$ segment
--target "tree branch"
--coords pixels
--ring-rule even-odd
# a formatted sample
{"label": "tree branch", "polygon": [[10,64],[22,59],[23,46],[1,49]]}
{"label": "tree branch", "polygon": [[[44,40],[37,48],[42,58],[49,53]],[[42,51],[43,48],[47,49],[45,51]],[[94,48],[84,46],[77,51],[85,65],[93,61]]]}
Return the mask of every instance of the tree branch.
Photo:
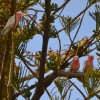
{"label": "tree branch", "polygon": [[[55,78],[59,76],[62,77],[66,77],[67,75],[68,79],[73,78],[81,78],[85,75],[84,74],[83,72],[76,72],[78,73],[70,72],[66,72],[62,70],[58,70],[57,72],[54,72],[45,77],[43,83],[45,88],[44,89],[44,90],[52,83],[54,79],[57,79]],[[28,90],[34,89],[37,85],[37,82],[36,84],[32,85],[25,90],[29,89]],[[32,75],[29,77],[27,76],[29,80],[33,77],[35,76],[33,75]],[[14,97],[16,97],[20,95],[18,92]]]}
{"label": "tree branch", "polygon": [[63,3],[54,13],[53,11],[53,15],[59,11],[61,9],[66,6],[66,4],[71,0],[66,0],[65,3]]}
{"label": "tree branch", "polygon": [[7,96],[8,100],[11,100],[12,96],[11,94],[12,88],[11,86],[12,82],[12,77],[14,66],[14,32],[12,30],[12,38],[11,51],[12,51],[11,54],[11,58],[10,67],[9,76],[8,80],[9,78],[7,86],[7,90],[8,98]]}
{"label": "tree branch", "polygon": [[[10,52],[11,48],[12,38],[11,34],[12,30],[8,33],[8,36],[6,44],[6,51],[4,57],[4,62],[1,76],[0,85],[2,87],[1,90],[2,94],[6,99],[7,95],[8,94],[4,94],[6,89],[7,84],[6,86],[5,81],[5,74],[7,69],[9,73],[9,66],[8,61],[10,61]],[[12,0],[11,3],[11,7],[10,12],[11,10],[11,17],[15,12],[15,10],[16,0]],[[0,97],[1,99],[2,100],[2,97]],[[2,85],[2,83],[3,83],[3,84]],[[7,92],[6,91],[6,93],[7,93]]]}
{"label": "tree branch", "polygon": [[18,52],[19,56],[27,68],[33,75],[35,77],[37,77],[36,73],[28,66],[26,61],[23,56],[19,53]]}
{"label": "tree branch", "polygon": [[83,72],[76,72],[78,73],[70,72],[66,72],[62,70],[58,70],[57,72],[58,76],[65,77],[67,76],[69,79],[72,78],[81,78],[85,75],[84,74]]}
{"label": "tree branch", "polygon": [[45,63],[47,51],[48,42],[50,31],[50,4],[51,0],[45,0],[45,20],[44,31],[43,42],[42,49],[42,53],[40,62],[40,66],[39,77],[37,86],[34,94],[32,98],[32,100],[39,100],[39,99],[44,92],[44,88],[43,84],[45,69]]}
{"label": "tree branch", "polygon": [[86,99],[86,98],[82,91],[70,80],[69,79],[70,83],[72,83],[73,86],[80,92],[82,96]]}
{"label": "tree branch", "polygon": [[93,97],[97,95],[99,92],[100,94],[100,90],[97,91],[90,94],[92,95],[90,95],[85,99],[83,100],[88,100]]}
{"label": "tree branch", "polygon": [[81,15],[92,5],[90,5],[87,7],[74,18],[71,22],[61,29],[55,34],[57,34],[64,30],[65,28],[66,30],[66,26],[67,27],[72,23]]}

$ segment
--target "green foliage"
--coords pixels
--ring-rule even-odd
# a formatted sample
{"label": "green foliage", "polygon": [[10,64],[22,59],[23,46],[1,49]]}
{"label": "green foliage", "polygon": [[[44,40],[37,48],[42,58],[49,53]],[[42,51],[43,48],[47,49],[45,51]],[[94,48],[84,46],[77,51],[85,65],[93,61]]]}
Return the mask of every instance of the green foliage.
{"label": "green foliage", "polygon": [[[53,38],[57,38],[57,36],[58,36],[56,32],[57,32],[57,30],[55,26],[53,25],[54,21],[54,17],[55,19],[54,15],[50,15],[50,36],[48,37]],[[46,18],[44,13],[41,20],[40,18],[40,24],[39,22],[40,27],[40,31],[44,32],[42,31],[44,31],[44,27],[46,27],[44,25]]]}
{"label": "green foliage", "polygon": [[25,67],[22,67],[22,65],[19,66],[15,66],[13,76],[13,86],[19,90],[21,88],[19,87],[24,87],[23,84],[24,86],[24,82],[21,83],[22,80],[20,80],[24,78],[25,75],[26,77],[27,71]]}
{"label": "green foliage", "polygon": [[[54,20],[55,16],[54,15],[50,15],[50,23],[54,23]],[[44,13],[41,20],[40,18],[40,21],[44,23],[46,19],[46,15]],[[44,26],[44,25],[43,24],[43,26]]]}
{"label": "green foliage", "polygon": [[[67,78],[63,77],[62,78],[58,77],[54,82],[57,88],[59,93],[60,93],[61,99],[57,100],[61,100],[62,98],[62,100],[64,100],[65,99],[69,89],[70,89],[71,86]],[[56,99],[56,100],[58,99],[57,98]],[[59,98],[59,97],[58,96],[58,98]]]}
{"label": "green foliage", "polygon": [[[71,49],[77,53],[78,51],[78,55],[83,55],[81,54],[86,55],[88,54],[93,50],[89,47],[87,47],[88,42],[90,41],[88,37],[85,37],[83,38],[79,41],[73,44],[72,43]],[[85,49],[85,50],[84,51],[84,49]]]}
{"label": "green foliage", "polygon": [[39,0],[17,0],[19,1],[15,3],[19,6],[17,6],[18,12],[20,9],[24,10],[29,7],[36,5]]}
{"label": "green foliage", "polygon": [[98,2],[100,2],[100,0],[88,0],[89,5],[92,5]]}
{"label": "green foliage", "polygon": [[[6,20],[11,16],[11,10],[10,12],[11,8],[11,0],[8,0],[4,1],[6,0],[1,0],[0,3],[0,17],[4,17],[2,18]],[[15,8],[16,11],[20,11],[24,10],[29,7],[36,5],[39,0],[16,0],[15,6],[16,4],[16,10]]]}
{"label": "green foliage", "polygon": [[99,51],[100,53],[100,42],[99,40],[96,44],[95,42],[96,46],[97,51]]}
{"label": "green foliage", "polygon": [[95,12],[94,13],[92,12],[93,13],[89,12],[89,14],[93,19],[96,23],[96,31],[98,31],[100,26],[100,6],[96,4],[95,7]]}
{"label": "green foliage", "polygon": [[[96,28],[94,32],[98,32],[100,29],[100,5],[98,4],[96,4],[95,7],[95,12],[94,13],[92,12],[93,13],[89,12],[89,14],[93,19],[96,23]],[[100,34],[99,32],[97,38],[96,36],[96,41],[95,45],[96,45],[98,51],[100,51]]]}
{"label": "green foliage", "polygon": [[[63,17],[60,17],[60,22],[62,26],[65,27],[66,25],[68,25],[68,27],[66,27],[66,29],[64,29],[65,32],[68,36],[70,36],[70,32],[75,29],[75,28],[79,23],[80,22],[80,18],[77,18],[76,20],[72,22],[73,18],[68,16],[68,17],[64,17],[64,16]],[[72,22],[72,23],[71,22]]]}
{"label": "green foliage", "polygon": [[48,69],[57,70],[59,65],[58,58],[56,54],[54,53],[50,53],[48,60],[46,61],[46,65]]}
{"label": "green foliage", "polygon": [[61,100],[63,99],[59,96],[54,95],[56,96],[53,98],[50,99],[52,100]]}
{"label": "green foliage", "polygon": [[53,11],[57,10],[58,6],[58,4],[54,3],[52,3],[50,7],[50,10]]}
{"label": "green foliage", "polygon": [[50,36],[48,37],[53,38],[57,38],[58,36],[57,32],[56,34],[57,31],[56,27],[53,25],[51,25],[50,30]]}
{"label": "green foliage", "polygon": [[29,92],[31,91],[27,89],[24,89],[20,92],[22,92],[24,97],[29,99],[32,93],[33,92]]}
{"label": "green foliage", "polygon": [[29,98],[31,94],[30,90],[26,89],[28,86],[29,79],[28,81],[24,81],[24,77],[26,77],[28,70],[27,71],[26,67],[24,67],[21,65],[17,66],[16,67],[15,65],[14,70],[12,81],[13,79],[12,83],[12,87],[17,91],[15,92],[20,92],[18,93],[23,94],[24,97]]}
{"label": "green foliage", "polygon": [[100,72],[96,69],[91,69],[85,74],[84,79],[83,86],[85,87],[86,91],[87,94],[90,95],[94,92],[96,92],[99,88],[100,90],[100,82],[99,84]]}
{"label": "green foliage", "polygon": [[[34,8],[30,10],[34,11],[30,14],[25,15],[23,19],[20,20],[19,25],[18,24],[14,31],[14,48],[15,46],[14,53],[14,58],[15,56],[15,55],[19,57],[17,58],[22,60],[20,54],[24,58],[25,62],[24,64],[28,66],[31,69],[30,65],[36,68],[32,68],[33,73],[35,78],[39,76],[40,67],[40,63],[42,52],[43,51],[36,51],[36,53],[34,55],[32,51],[30,54],[30,51],[26,51],[27,45],[30,39],[34,39],[34,36],[38,34],[42,36],[44,36],[45,31],[46,23],[45,23],[47,19],[46,16],[45,7],[45,3],[41,1],[44,1],[42,0],[16,0],[15,12],[17,11],[21,11],[27,13],[27,8],[31,7]],[[68,49],[64,50],[64,53],[61,49],[63,48],[59,46],[59,52],[54,52],[51,48],[47,54],[46,58],[44,58],[46,63],[42,66],[45,67],[45,73],[42,74],[44,74],[48,71],[52,70],[55,72],[62,66],[61,63],[63,64],[64,60],[66,63],[65,58],[68,60],[74,55],[77,53],[79,54],[77,55],[81,54],[81,56],[88,54],[91,52],[90,45],[92,45],[92,41],[88,47],[87,44],[92,39],[87,38],[83,38],[83,39],[77,42],[71,41],[72,43],[70,44],[72,44]],[[58,16],[58,12],[63,11],[65,5],[62,7],[58,7],[58,4],[54,3],[51,3],[50,6],[50,23],[49,27],[50,31],[48,30],[50,33],[48,38],[58,38],[59,29],[57,32],[55,21],[58,17],[60,21],[60,22],[63,27],[67,27],[64,30],[70,39],[71,40],[71,32],[77,27],[80,22],[80,18],[78,17],[73,18],[69,16],[67,17],[61,16],[61,13]],[[21,65],[21,61],[19,65],[20,66],[15,66],[14,72],[12,74],[12,83],[11,85],[15,91],[15,94],[19,93],[20,94],[26,99],[30,99],[31,93],[28,84],[29,80],[27,81],[25,81],[25,77],[27,76],[27,69],[28,67]],[[96,92],[99,88],[99,83],[98,85],[100,75],[99,74],[98,70],[94,70],[94,69],[89,71],[84,75],[85,79],[83,85],[90,96],[92,92]],[[57,88],[60,95],[61,96],[56,96],[54,92],[55,98],[54,96],[50,99],[55,100],[65,100],[66,96],[72,85],[68,80],[66,77],[58,77],[54,82]],[[6,23],[8,19],[11,15],[11,1],[13,0],[2,0],[0,7],[0,20],[4,21],[3,25],[5,26]],[[97,4],[96,7],[96,12],[94,13],[89,13],[92,18],[96,21],[96,32],[99,30],[100,26],[100,8]],[[86,9],[95,3],[99,2],[99,0],[88,0],[88,6]],[[100,51],[100,35],[97,35],[99,36],[95,39],[98,41],[96,45],[97,46],[97,50]],[[5,82],[7,85],[8,81],[8,77],[9,71],[7,68],[7,70],[5,73]],[[38,4],[44,9],[41,10],[37,9],[34,7],[33,6]],[[39,24],[37,18],[39,13],[42,13],[42,15],[39,21],[40,21]],[[5,34],[4,38],[4,42],[5,42],[9,41],[7,37],[9,36]],[[69,99],[71,95],[71,91],[69,94]],[[45,84],[45,77],[43,81]],[[67,63],[70,61],[67,61],[66,65],[68,65]],[[86,50],[83,52],[84,48]],[[36,83],[34,82],[32,85],[33,85]],[[36,69],[34,72],[33,69]],[[63,30],[62,28],[62,30],[60,29],[62,32]],[[82,13],[81,11],[80,16]],[[48,87],[43,86],[46,88]],[[59,39],[58,39],[59,41],[61,40]],[[2,41],[3,42],[1,39],[0,42]],[[59,44],[61,44],[60,41]],[[9,63],[10,65],[10,60]],[[48,76],[50,79],[49,75]],[[68,50],[69,48],[69,52]],[[32,65],[31,63],[32,61]],[[36,77],[35,75],[36,73]]]}
{"label": "green foliage", "polygon": [[[53,11],[57,10],[58,6],[59,5],[55,3],[51,3],[53,4],[50,4],[50,11]],[[43,7],[45,8],[45,3],[41,2],[40,2]]]}
{"label": "green foliage", "polygon": [[[4,10],[0,10],[0,17],[3,17],[7,20],[8,19],[7,14],[7,12],[6,14]],[[10,10],[8,9],[7,8],[8,16],[10,14]]]}
{"label": "green foliage", "polygon": [[[35,20],[36,18],[35,16],[32,21],[31,21],[27,23],[27,21],[23,20],[20,21],[20,26],[18,26],[14,35],[15,35],[15,48],[16,52],[19,51],[20,51],[21,55],[22,54],[25,52],[27,45],[28,41],[33,38],[36,34],[41,34],[41,32],[37,26],[35,25],[33,20]],[[26,23],[28,24],[25,24]]]}
{"label": "green foliage", "polygon": [[[35,66],[39,67],[40,65],[41,53],[41,51],[39,51],[37,52],[29,58],[31,58],[32,59],[33,57],[34,65]],[[31,61],[32,61],[32,60],[31,59]]]}

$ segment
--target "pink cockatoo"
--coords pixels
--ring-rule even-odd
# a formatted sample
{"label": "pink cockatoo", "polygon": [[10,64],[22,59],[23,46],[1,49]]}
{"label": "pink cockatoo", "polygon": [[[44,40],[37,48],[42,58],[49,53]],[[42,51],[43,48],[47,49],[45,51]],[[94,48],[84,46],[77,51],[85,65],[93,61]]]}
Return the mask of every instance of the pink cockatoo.
{"label": "pink cockatoo", "polygon": [[20,11],[17,12],[12,16],[8,19],[7,23],[3,30],[1,31],[1,35],[4,35],[10,31],[11,29],[16,27],[18,23],[22,16],[23,17],[25,14]]}
{"label": "pink cockatoo", "polygon": [[80,66],[79,58],[76,54],[76,56],[74,56],[72,62],[70,64],[69,71],[73,72],[77,72],[78,71]]}
{"label": "pink cockatoo", "polygon": [[93,62],[94,56],[90,55],[91,56],[88,56],[86,60],[84,62],[83,72],[87,72],[89,69],[93,68]]}

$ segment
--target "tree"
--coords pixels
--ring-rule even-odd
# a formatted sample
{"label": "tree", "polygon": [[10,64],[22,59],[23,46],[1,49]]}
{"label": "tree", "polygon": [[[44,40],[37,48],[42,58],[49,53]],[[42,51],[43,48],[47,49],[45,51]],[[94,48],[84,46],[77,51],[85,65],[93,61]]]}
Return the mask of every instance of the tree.
{"label": "tree", "polygon": [[[66,99],[66,95],[68,95],[68,100],[69,100],[72,92],[70,90],[73,85],[79,92],[83,97],[86,100],[88,100],[93,97],[96,96],[96,98],[100,99],[99,92],[100,94],[100,90],[99,88],[100,84],[99,80],[100,74],[100,69],[98,68],[92,69],[87,72],[87,73],[80,72],[74,73],[76,72],[70,72],[65,69],[69,67],[70,61],[70,60],[74,55],[78,55],[79,57],[80,58],[89,54],[95,50],[98,50],[100,53],[99,42],[100,34],[99,27],[99,13],[100,11],[99,0],[87,0],[87,4],[85,8],[76,16],[73,18],[70,16],[65,17],[67,16],[62,15],[62,13],[66,6],[67,5],[69,4],[70,0],[68,0],[62,1],[62,5],[58,6],[58,4],[50,0],[11,0],[5,1],[7,0],[1,0],[0,3],[0,30],[2,31],[7,22],[8,19],[12,16],[18,11],[22,11],[25,15],[24,16],[20,21],[17,27],[13,27],[8,33],[3,36],[0,36],[0,63],[1,67],[0,72],[0,89],[1,87],[0,96],[0,100],[16,100],[16,98],[20,95],[27,100],[31,99],[32,100],[39,100],[46,90],[47,95],[49,96],[51,100],[57,100],[61,99],[64,100]],[[79,41],[75,41],[75,40],[78,35],[85,13],[91,6],[95,6],[95,12],[89,12],[89,15],[95,20],[96,24],[96,28],[97,29],[93,30],[93,34],[89,37],[84,37],[80,40]],[[31,52],[31,50],[27,50],[27,46],[29,41],[34,38],[37,34],[42,37],[42,47],[41,51]],[[61,40],[59,34],[63,32],[61,31],[64,31],[70,42],[66,45],[67,49],[66,50],[62,48]],[[85,96],[83,92],[69,79],[76,78],[82,82],[83,86],[87,92],[87,96]],[[58,39],[59,47],[56,51],[51,48],[48,48],[48,43],[51,38]],[[59,93],[59,96],[57,97],[55,92],[52,97],[47,88],[53,81]],[[60,22],[62,26],[62,28],[58,30],[56,27],[56,21]],[[41,10],[37,9],[34,9],[35,4],[41,6]],[[76,33],[72,36],[71,33],[76,27],[77,29]],[[31,80],[33,80],[31,86],[27,83]],[[39,13],[43,13],[41,15],[38,22]],[[96,52],[97,56],[100,56],[99,52]],[[36,90],[31,92],[31,89],[35,89]],[[16,60],[20,61],[18,62],[20,63],[16,63]],[[29,14],[28,11],[32,11]],[[35,79],[37,80],[35,83]],[[36,47],[35,45],[34,48]],[[99,65],[99,60],[98,63]],[[32,74],[27,74],[30,73]]]}

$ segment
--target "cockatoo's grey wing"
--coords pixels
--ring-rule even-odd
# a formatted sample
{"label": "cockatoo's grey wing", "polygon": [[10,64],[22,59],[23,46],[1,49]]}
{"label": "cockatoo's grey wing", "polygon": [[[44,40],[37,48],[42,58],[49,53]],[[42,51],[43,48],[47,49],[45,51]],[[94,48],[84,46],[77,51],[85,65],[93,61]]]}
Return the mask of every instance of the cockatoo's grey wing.
{"label": "cockatoo's grey wing", "polygon": [[9,26],[2,30],[0,35],[4,35],[8,32],[10,32],[8,31],[12,28],[10,27],[13,27],[13,25],[9,25]]}
{"label": "cockatoo's grey wing", "polygon": [[7,22],[6,27],[5,25],[4,29],[11,25],[15,23],[15,15],[14,15],[10,17]]}
{"label": "cockatoo's grey wing", "polygon": [[87,61],[84,61],[83,68],[82,72],[86,72],[85,71]]}
{"label": "cockatoo's grey wing", "polygon": [[69,71],[71,71],[72,65],[72,61],[69,66]]}
{"label": "cockatoo's grey wing", "polygon": [[1,30],[1,35],[5,35],[10,29],[10,27],[12,27],[14,25],[15,21],[15,15],[11,16],[8,20],[6,25],[2,31]]}
{"label": "cockatoo's grey wing", "polygon": [[94,67],[93,62],[92,63],[92,67]]}

